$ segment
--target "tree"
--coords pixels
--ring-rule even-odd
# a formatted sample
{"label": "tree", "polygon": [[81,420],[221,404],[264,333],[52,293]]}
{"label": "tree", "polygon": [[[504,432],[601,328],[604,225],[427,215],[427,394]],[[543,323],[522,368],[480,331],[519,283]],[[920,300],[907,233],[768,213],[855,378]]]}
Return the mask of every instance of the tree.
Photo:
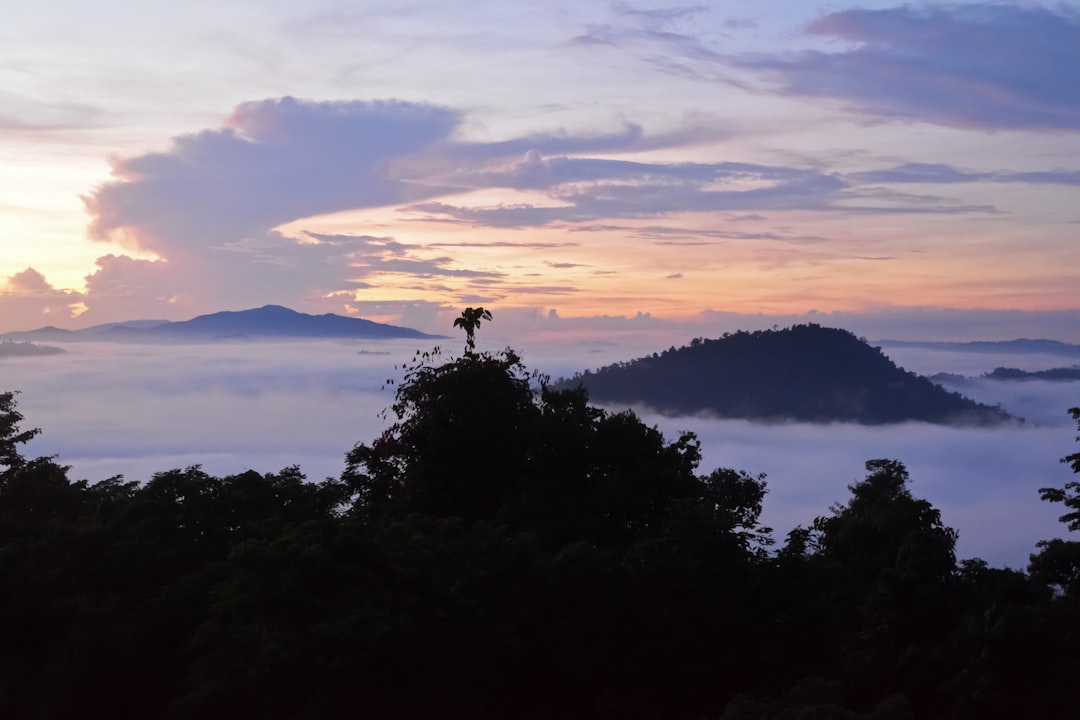
{"label": "tree", "polygon": [[[1040,541],[1037,545],[1041,551],[1030,556],[1029,573],[1037,581],[1058,589],[1067,597],[1080,601],[1080,542],[1055,539]],[[1080,481],[1069,481],[1061,488],[1044,487],[1039,489],[1041,499],[1053,503],[1061,503],[1070,510],[1058,518],[1071,531],[1080,530]],[[1080,451],[1061,458],[1061,462],[1070,466],[1074,473],[1080,474]],[[1080,427],[1080,407],[1072,407],[1068,412]]]}
{"label": "tree", "polygon": [[479,326],[482,320],[492,321],[492,313],[482,307],[473,308],[469,307],[462,312],[461,316],[454,321],[453,326],[463,328],[466,333],[466,353],[469,354],[473,353],[475,349],[475,333]]}
{"label": "tree", "polygon": [[40,433],[40,429],[20,430],[20,423],[24,420],[23,415],[16,410],[15,392],[8,391],[0,393],[0,464],[3,468],[1,477],[5,477],[12,471],[24,465],[25,461],[19,451],[19,446],[24,444]]}
{"label": "tree", "polygon": [[[1067,525],[1069,531],[1080,530],[1080,481],[1072,481],[1065,484],[1063,488],[1044,487],[1039,489],[1040,496],[1042,500],[1055,503],[1061,503],[1072,510],[1058,519]],[[1061,458],[1062,463],[1070,465],[1074,473],[1080,474],[1080,451]],[[1068,412],[1078,422],[1078,429],[1080,429],[1080,407],[1073,407]],[[1079,442],[1080,437],[1076,437]]]}
{"label": "tree", "polygon": [[944,581],[955,570],[955,553],[956,531],[943,525],[940,514],[928,501],[913,497],[908,487],[909,473],[899,461],[879,459],[865,463],[869,474],[864,480],[849,487],[852,496],[846,505],[833,507],[833,515],[815,520],[816,544],[820,553],[842,564],[853,577],[873,581],[885,570],[901,579],[925,583]]}

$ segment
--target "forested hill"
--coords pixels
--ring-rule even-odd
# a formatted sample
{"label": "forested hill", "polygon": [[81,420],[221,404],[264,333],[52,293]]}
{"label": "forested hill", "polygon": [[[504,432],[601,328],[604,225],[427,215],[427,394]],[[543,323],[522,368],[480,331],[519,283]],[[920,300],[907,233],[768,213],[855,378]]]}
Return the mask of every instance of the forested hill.
{"label": "forested hill", "polygon": [[919,421],[939,423],[992,424],[1014,419],[1001,409],[980,404],[895,365],[883,352],[845,330],[809,324],[793,326],[789,329],[728,334],[718,339],[696,339],[688,346],[589,371],[556,384],[562,387],[584,386],[594,402],[645,405],[669,416],[709,413],[724,417],[772,421],[787,419],[810,422],[846,421],[873,424]]}

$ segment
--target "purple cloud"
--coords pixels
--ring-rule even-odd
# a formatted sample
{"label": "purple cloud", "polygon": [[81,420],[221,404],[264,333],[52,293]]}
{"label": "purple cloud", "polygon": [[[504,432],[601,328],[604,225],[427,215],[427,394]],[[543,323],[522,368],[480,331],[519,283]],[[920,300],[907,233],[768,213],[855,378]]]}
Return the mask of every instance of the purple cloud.
{"label": "purple cloud", "polygon": [[175,138],[169,150],[116,161],[112,170],[117,179],[101,186],[84,199],[92,218],[91,236],[105,240],[124,230],[139,247],[169,257],[180,248],[203,249],[264,233],[285,222],[339,210],[387,205],[421,197],[431,192],[395,177],[388,168],[389,161],[446,139],[462,119],[456,110],[397,101],[316,103],[287,98],[241,104],[221,130],[209,130]]}
{"label": "purple cloud", "polygon": [[978,129],[1080,130],[1080,74],[1072,70],[1080,65],[1080,13],[1061,4],[1053,8],[996,4],[939,5],[905,6],[880,10],[851,9],[827,14],[806,26],[807,33],[850,43],[846,49],[835,52],[809,51],[781,56],[753,55],[734,60],[739,67],[769,75],[777,81],[778,92],[790,95],[839,99],[858,111],[882,117]]}
{"label": "purple cloud", "polygon": [[303,238],[287,237],[274,229],[284,224],[331,212],[407,204],[481,187],[558,187],[576,177],[604,178],[624,174],[685,175],[696,171],[626,163],[613,169],[600,159],[557,165],[531,179],[508,158],[538,159],[541,152],[569,153],[643,150],[716,138],[716,129],[688,128],[650,137],[634,123],[610,133],[578,134],[561,131],[487,143],[465,143],[453,137],[463,117],[456,109],[398,101],[312,102],[286,98],[241,104],[221,128],[175,137],[166,150],[113,161],[113,178],[83,198],[91,218],[90,235],[157,255],[156,261],[114,255],[100,258],[97,271],[88,278],[89,318],[99,322],[123,300],[164,316],[187,315],[210,308],[249,306],[274,301],[310,309],[338,305],[350,289],[370,287],[369,276],[379,274],[498,279],[504,274],[484,269],[458,267],[452,257],[429,257],[423,248],[403,244],[391,239],[309,233]]}
{"label": "purple cloud", "polygon": [[496,187],[547,192],[552,201],[551,205],[514,204],[480,207],[457,206],[436,201],[413,204],[406,209],[420,215],[419,220],[509,228],[535,227],[560,223],[593,223],[609,219],[654,218],[676,213],[729,211],[812,210],[860,213],[945,213],[994,212],[993,207],[958,205],[939,197],[907,195],[875,188],[860,188],[838,174],[812,169],[730,162],[708,163],[647,163],[605,159],[561,157],[545,158],[532,150],[516,162],[460,171],[450,181],[477,188]]}
{"label": "purple cloud", "polygon": [[1026,172],[1002,171],[978,172],[961,170],[945,164],[906,163],[891,168],[855,173],[847,176],[857,181],[896,184],[911,183],[934,184],[947,184],[977,182],[1073,185],[1080,185],[1080,171],[1072,170],[1057,170]]}

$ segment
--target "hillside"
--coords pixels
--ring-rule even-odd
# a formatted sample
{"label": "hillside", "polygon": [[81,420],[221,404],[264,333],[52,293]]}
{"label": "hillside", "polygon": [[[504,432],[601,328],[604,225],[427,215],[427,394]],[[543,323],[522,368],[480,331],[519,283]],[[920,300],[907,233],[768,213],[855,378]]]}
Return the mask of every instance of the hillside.
{"label": "hillside", "polygon": [[59,354],[65,352],[60,348],[35,344],[27,342],[16,342],[4,340],[0,340],[0,358],[39,356]]}
{"label": "hillside", "polygon": [[191,342],[238,339],[423,339],[442,337],[423,333],[413,329],[332,314],[310,315],[279,306],[268,305],[261,308],[239,311],[229,311],[203,315],[181,322],[157,321],[134,321],[123,323],[111,323],[73,331],[50,327],[29,331],[3,334],[0,338],[13,341],[44,340],[67,342],[87,341],[140,343]]}
{"label": "hillside", "polygon": [[724,417],[768,421],[791,420],[810,422],[842,421],[875,424],[920,421],[937,423],[994,424],[1014,419],[999,408],[982,405],[896,366],[879,348],[871,346],[848,331],[809,324],[782,330],[734,333],[718,339],[696,339],[688,346],[583,373],[568,380],[560,380],[557,386],[584,386],[594,402],[648,406],[663,414],[675,416],[706,413]]}

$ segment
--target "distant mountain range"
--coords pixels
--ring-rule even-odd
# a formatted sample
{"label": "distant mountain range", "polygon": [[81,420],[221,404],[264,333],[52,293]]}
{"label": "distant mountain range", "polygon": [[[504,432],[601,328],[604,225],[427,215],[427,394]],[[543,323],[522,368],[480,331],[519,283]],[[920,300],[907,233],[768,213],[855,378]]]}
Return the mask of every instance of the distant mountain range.
{"label": "distant mountain range", "polygon": [[1065,382],[1080,381],[1080,365],[1075,365],[1071,367],[1063,367],[1034,371],[1027,371],[1015,368],[997,367],[992,371],[979,376],[967,376],[949,373],[939,373],[928,377],[935,383],[960,387],[969,386],[980,380],[1003,381],[1014,381],[1037,380],[1057,382]]}
{"label": "distant mountain range", "polygon": [[914,348],[955,352],[1014,354],[1049,354],[1070,357],[1080,357],[1080,345],[1045,339],[1017,339],[1006,341],[943,342],[882,340],[875,341],[876,345],[887,348]]}
{"label": "distant mountain range", "polygon": [[167,343],[200,342],[227,340],[294,339],[436,339],[444,336],[425,334],[417,330],[332,314],[310,315],[273,304],[261,308],[239,311],[221,312],[199,316],[187,321],[142,320],[105,324],[74,331],[49,326],[35,330],[0,334],[0,341]]}
{"label": "distant mountain range", "polygon": [[728,334],[718,339],[696,339],[688,346],[585,372],[557,383],[556,387],[584,386],[593,402],[646,406],[666,415],[679,416],[699,414],[764,421],[845,422],[879,424],[909,421],[987,425],[1017,420],[1001,409],[981,404],[896,366],[882,351],[844,330],[811,324],[795,326],[789,329]]}

